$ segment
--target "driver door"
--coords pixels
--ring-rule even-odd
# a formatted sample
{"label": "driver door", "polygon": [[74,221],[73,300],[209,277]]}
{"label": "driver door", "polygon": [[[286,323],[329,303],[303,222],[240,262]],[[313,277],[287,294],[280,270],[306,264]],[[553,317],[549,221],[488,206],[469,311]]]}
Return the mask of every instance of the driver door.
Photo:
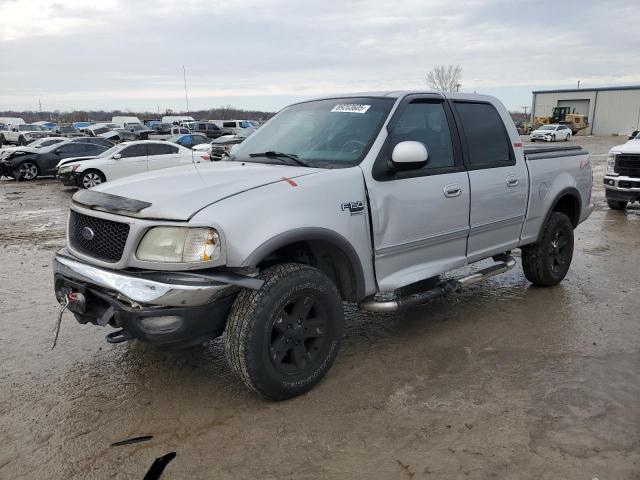
{"label": "driver door", "polygon": [[147,144],[142,143],[128,146],[118,152],[122,156],[118,159],[113,159],[107,179],[111,180],[147,171]]}
{"label": "driver door", "polygon": [[[371,207],[376,275],[380,291],[390,291],[465,265],[467,240],[469,229],[470,192],[468,175],[463,165],[461,147],[449,105],[438,95],[419,95],[406,98],[388,125],[391,130],[373,168],[371,183],[367,180]],[[394,146],[403,141],[422,142],[428,150],[429,158],[426,164],[418,168],[406,169],[390,161]]]}

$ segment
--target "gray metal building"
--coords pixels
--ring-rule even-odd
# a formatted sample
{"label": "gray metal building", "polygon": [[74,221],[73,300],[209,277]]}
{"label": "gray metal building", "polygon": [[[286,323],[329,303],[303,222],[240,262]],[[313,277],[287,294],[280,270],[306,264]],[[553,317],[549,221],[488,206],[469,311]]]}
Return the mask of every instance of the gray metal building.
{"label": "gray metal building", "polygon": [[587,115],[589,126],[582,134],[604,135],[611,134],[625,134],[640,129],[640,85],[627,86],[575,89],[545,90],[533,91],[532,106],[531,110],[532,116],[550,116],[554,107],[559,106],[567,106],[575,108],[575,113]]}

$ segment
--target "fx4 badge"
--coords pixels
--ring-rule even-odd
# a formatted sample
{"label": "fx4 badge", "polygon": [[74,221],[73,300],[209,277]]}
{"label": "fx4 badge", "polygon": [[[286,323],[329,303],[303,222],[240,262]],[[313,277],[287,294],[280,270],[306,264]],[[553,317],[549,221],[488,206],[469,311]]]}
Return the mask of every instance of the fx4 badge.
{"label": "fx4 badge", "polygon": [[363,201],[356,201],[352,202],[346,202],[341,204],[341,211],[349,211],[351,215],[358,215],[363,214],[364,210],[364,205]]}

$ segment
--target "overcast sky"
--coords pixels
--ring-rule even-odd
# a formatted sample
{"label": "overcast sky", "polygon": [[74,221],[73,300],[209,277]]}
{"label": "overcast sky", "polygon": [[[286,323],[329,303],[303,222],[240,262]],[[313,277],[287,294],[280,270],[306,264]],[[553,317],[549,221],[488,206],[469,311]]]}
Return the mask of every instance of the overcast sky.
{"label": "overcast sky", "polygon": [[462,90],[496,95],[512,110],[531,103],[531,90],[558,87],[592,86],[640,83],[640,6],[637,1],[543,0],[510,1],[488,0],[463,2],[447,0],[232,0],[0,0],[0,109],[37,110],[39,98],[45,109],[78,109],[185,110],[182,66],[186,66],[190,105],[193,110],[231,104],[237,107],[276,110],[295,100],[331,93],[374,90],[426,88],[425,75],[436,64],[460,64],[463,69]]}

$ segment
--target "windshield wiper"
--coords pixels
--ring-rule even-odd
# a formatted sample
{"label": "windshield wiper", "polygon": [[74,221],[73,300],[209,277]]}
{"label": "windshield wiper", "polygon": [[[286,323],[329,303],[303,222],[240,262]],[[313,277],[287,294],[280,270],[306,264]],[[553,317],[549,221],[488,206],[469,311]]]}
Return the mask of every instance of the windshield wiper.
{"label": "windshield wiper", "polygon": [[301,166],[308,167],[310,166],[304,162],[297,157],[297,155],[273,151],[265,151],[267,152],[256,153],[252,153],[248,155],[253,158],[257,157],[261,157],[272,158],[284,161],[285,158],[290,160]]}

